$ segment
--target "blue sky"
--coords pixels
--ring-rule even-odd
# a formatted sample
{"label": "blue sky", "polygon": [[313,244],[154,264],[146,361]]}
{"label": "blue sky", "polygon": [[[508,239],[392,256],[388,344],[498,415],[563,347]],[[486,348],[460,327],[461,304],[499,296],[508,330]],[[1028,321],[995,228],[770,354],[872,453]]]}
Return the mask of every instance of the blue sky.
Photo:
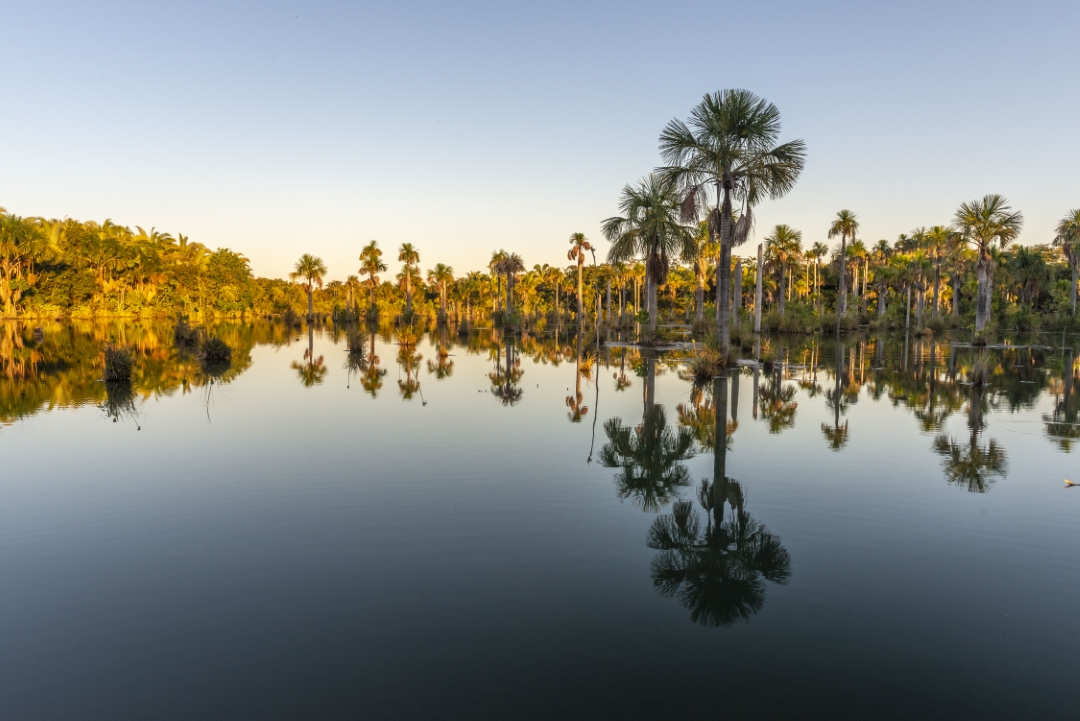
{"label": "blue sky", "polygon": [[1056,220],[1079,203],[1080,56],[1075,38],[1080,4],[1061,2],[758,3],[508,2],[298,3],[69,3],[24,1],[6,5],[0,56],[0,205],[20,214],[104,220],[151,226],[245,253],[259,275],[283,276],[303,251],[323,256],[334,279],[355,272],[360,246],[375,238],[389,251],[408,240],[420,248],[423,267],[447,261],[459,272],[482,267],[497,247],[519,252],[527,263],[564,264],[569,233],[582,230],[604,249],[598,223],[615,212],[620,188],[658,165],[657,135],[672,117],[684,117],[705,92],[744,86],[776,103],[784,116],[784,139],[804,138],[809,164],[794,192],[759,208],[756,239],[782,221],[802,230],[806,244],[823,239],[831,217],[843,207],[858,212],[866,242],[950,220],[958,203],[992,192],[1005,194],[1027,217],[1022,243],[1048,243]]}

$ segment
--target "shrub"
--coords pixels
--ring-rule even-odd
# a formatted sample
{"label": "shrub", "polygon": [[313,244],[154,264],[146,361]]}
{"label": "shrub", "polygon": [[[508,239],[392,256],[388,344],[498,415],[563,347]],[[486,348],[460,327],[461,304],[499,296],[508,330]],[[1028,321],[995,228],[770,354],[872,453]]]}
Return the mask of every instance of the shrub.
{"label": "shrub", "polygon": [[206,336],[201,339],[199,346],[198,358],[205,364],[219,364],[230,363],[232,358],[232,350],[227,343],[218,337],[214,336]]}
{"label": "shrub", "polygon": [[107,382],[128,381],[132,378],[133,362],[132,355],[129,349],[110,344],[105,348],[103,353],[105,370],[104,378]]}
{"label": "shrub", "polygon": [[362,361],[365,355],[366,335],[358,329],[354,329],[347,334],[346,341],[347,352],[350,358],[355,360]]}

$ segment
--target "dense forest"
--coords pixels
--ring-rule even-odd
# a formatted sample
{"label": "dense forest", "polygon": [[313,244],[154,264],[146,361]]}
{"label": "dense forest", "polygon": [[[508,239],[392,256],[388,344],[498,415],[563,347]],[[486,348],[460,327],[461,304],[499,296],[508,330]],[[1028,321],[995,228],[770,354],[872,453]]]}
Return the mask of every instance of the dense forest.
{"label": "dense forest", "polygon": [[[295,273],[292,279],[256,278],[243,254],[227,249],[212,250],[184,236],[105,222],[24,218],[0,209],[0,315],[11,318],[177,316],[232,317],[306,313],[310,286],[313,312],[324,315],[346,312],[392,319],[406,312],[428,319],[456,321],[512,317],[527,322],[576,318],[580,306],[584,319],[595,320],[598,308],[606,321],[644,320],[646,271],[645,262],[595,262],[588,239],[577,232],[570,237],[568,267],[526,266],[518,254],[496,251],[487,269],[456,275],[450,266],[438,262],[423,273],[419,250],[406,243],[399,251],[400,271],[390,278],[377,241],[359,249],[357,275],[327,282],[321,261],[307,255],[313,274]],[[850,235],[844,250],[844,325],[916,326],[970,326],[974,320],[980,253],[954,226],[937,225],[871,244],[857,238],[858,220],[845,210],[829,230]],[[1073,315],[1076,248],[1080,238],[1080,219],[1071,214],[1061,221],[1058,237],[1043,245],[995,244],[987,248],[992,286],[991,317],[997,327],[1026,329],[1067,324]],[[841,271],[840,251],[820,241],[804,245],[802,232],[781,224],[770,230],[761,245],[761,300],[764,329],[799,331],[826,329],[834,322]],[[693,323],[715,318],[716,248],[704,220],[690,233],[687,251],[672,258],[656,293],[657,309],[663,321]],[[749,327],[756,302],[757,256],[732,257],[734,300]]]}

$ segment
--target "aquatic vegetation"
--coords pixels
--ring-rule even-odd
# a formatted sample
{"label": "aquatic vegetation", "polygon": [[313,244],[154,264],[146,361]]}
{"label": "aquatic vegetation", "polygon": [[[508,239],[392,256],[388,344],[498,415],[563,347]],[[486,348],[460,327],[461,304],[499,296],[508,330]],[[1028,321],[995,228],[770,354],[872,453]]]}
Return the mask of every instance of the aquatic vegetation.
{"label": "aquatic vegetation", "polygon": [[105,347],[103,352],[104,372],[104,380],[109,381],[131,381],[134,363],[130,349],[110,344]]}

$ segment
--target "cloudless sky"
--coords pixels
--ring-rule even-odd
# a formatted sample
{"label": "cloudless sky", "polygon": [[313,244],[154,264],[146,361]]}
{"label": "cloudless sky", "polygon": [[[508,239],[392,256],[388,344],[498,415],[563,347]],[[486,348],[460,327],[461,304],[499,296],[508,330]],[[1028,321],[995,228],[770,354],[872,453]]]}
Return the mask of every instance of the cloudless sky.
{"label": "cloudless sky", "polygon": [[841,207],[857,211],[868,244],[925,225],[949,223],[958,204],[992,192],[1005,194],[1027,219],[1022,243],[1049,243],[1056,221],[1080,202],[1080,48],[1076,40],[1080,2],[682,2],[198,2],[174,3],[9,1],[3,7],[4,40],[0,43],[0,205],[17,214],[104,220],[185,234],[211,247],[227,246],[249,256],[258,275],[283,276],[303,251],[322,256],[333,279],[355,273],[360,246],[378,238],[396,271],[396,247],[406,240],[419,246],[423,268],[447,261],[458,273],[483,267],[495,248],[517,251],[527,263],[565,264],[568,234],[582,230],[605,251],[598,223],[616,213],[619,190],[660,164],[656,139],[670,118],[684,118],[705,92],[744,86],[778,105],[784,120],[782,140],[802,138],[808,143],[808,166],[792,194],[759,207],[755,242],[779,221],[803,230],[805,244],[824,239],[830,219]]}

